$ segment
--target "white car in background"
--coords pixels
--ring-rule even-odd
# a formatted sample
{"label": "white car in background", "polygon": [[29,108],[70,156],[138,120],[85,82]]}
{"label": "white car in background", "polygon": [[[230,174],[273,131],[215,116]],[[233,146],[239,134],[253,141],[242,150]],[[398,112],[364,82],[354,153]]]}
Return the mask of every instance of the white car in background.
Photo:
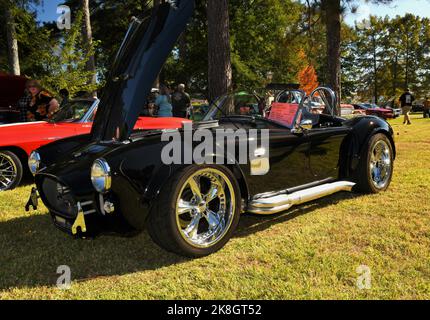
{"label": "white car in background", "polygon": [[357,115],[364,115],[366,114],[365,111],[357,109],[356,110],[352,104],[342,104],[340,105],[341,109],[341,116],[344,117],[351,117]]}
{"label": "white car in background", "polygon": [[391,99],[381,104],[381,108],[389,109],[393,111],[394,117],[395,118],[396,118],[401,116],[402,112],[401,108],[398,108],[395,103],[396,98],[392,99]]}

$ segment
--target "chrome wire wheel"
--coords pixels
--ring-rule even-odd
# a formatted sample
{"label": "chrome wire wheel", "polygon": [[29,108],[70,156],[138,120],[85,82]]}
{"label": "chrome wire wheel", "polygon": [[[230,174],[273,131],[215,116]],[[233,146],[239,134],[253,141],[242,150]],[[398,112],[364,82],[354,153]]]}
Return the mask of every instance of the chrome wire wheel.
{"label": "chrome wire wheel", "polygon": [[194,247],[201,248],[207,248],[212,246],[224,238],[231,226],[234,217],[236,200],[233,186],[229,178],[222,172],[214,168],[205,168],[192,174],[186,181],[181,188],[176,203],[176,221],[177,227],[183,239],[189,244]]}
{"label": "chrome wire wheel", "polygon": [[390,180],[392,172],[392,163],[391,150],[386,141],[380,140],[374,146],[371,152],[370,159],[370,166],[369,164],[370,175],[372,182],[377,189],[382,189],[386,187]]}
{"label": "chrome wire wheel", "polygon": [[10,189],[11,187],[15,182],[17,178],[18,174],[16,165],[12,158],[8,155],[3,153],[0,153],[0,191],[2,191]]}

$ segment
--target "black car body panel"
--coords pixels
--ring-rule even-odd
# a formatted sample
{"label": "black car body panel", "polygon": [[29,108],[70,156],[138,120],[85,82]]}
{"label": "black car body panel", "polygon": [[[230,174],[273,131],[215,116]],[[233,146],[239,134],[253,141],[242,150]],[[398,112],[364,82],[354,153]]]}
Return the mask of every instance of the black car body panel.
{"label": "black car body panel", "polygon": [[[36,183],[43,200],[53,214],[72,219],[74,216],[61,215],[57,210],[53,210],[43,186],[45,179],[54,179],[69,189],[75,202],[94,201],[98,216],[102,216],[99,203],[100,197],[108,198],[117,206],[116,216],[127,226],[124,230],[134,229],[141,230],[145,228],[145,224],[151,208],[171,176],[185,165],[164,165],[160,155],[167,142],[161,142],[161,132],[135,139],[132,143],[112,143],[108,144],[88,142],[88,137],[78,137],[62,143],[75,146],[66,154],[62,155],[36,175]],[[242,197],[245,204],[256,195],[300,187],[321,181],[334,181],[342,177],[347,179],[353,176],[367,141],[374,133],[383,133],[393,142],[393,133],[391,127],[382,119],[371,116],[363,116],[348,120],[341,120],[342,126],[330,128],[315,128],[304,134],[297,134],[286,128],[270,129],[270,170],[268,174],[260,176],[251,176],[249,164],[240,164],[236,161],[228,166],[235,175],[240,184]],[[99,195],[92,187],[90,176],[91,165],[97,158],[103,158],[108,162],[112,170],[112,188],[108,195]],[[54,149],[64,149],[61,141],[38,149],[43,158]],[[101,231],[113,232],[97,219],[96,225],[89,226],[91,235]],[[74,144],[81,140],[79,147]],[[227,153],[224,157],[231,157]]]}

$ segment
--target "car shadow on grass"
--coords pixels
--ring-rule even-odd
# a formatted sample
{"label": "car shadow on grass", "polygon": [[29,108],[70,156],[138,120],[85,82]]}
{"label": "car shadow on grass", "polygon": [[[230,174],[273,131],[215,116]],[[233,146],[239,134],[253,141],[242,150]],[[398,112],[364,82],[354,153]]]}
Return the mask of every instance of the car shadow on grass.
{"label": "car shadow on grass", "polygon": [[[128,238],[109,236],[101,236],[93,240],[76,240],[56,229],[47,214],[29,214],[29,216],[0,223],[0,291],[15,288],[45,286],[50,287],[55,286],[58,278],[57,270],[59,266],[66,265],[70,267],[73,281],[86,281],[101,277],[116,276],[149,270],[156,270],[160,268],[183,263],[190,260],[167,252],[155,245],[146,232],[132,238]],[[302,206],[294,207],[286,212],[271,216],[243,215],[234,237],[243,237],[266,229],[275,224],[282,223],[311,212],[316,209],[335,204],[341,200],[355,198],[358,194],[340,193],[330,197],[318,200]]]}
{"label": "car shadow on grass", "polygon": [[107,276],[114,276],[149,270],[153,270],[187,261],[187,259],[167,252],[156,246],[145,232],[133,238],[128,238],[109,236],[101,236],[93,240],[85,240],[75,239],[68,235],[63,233],[55,228],[48,214],[42,215],[30,215],[24,218],[19,218],[0,223],[0,291],[18,287],[55,286],[57,279],[60,275],[56,273],[59,266],[66,265],[70,267],[73,280],[82,281]]}
{"label": "car shadow on grass", "polygon": [[20,186],[24,187],[25,186],[29,186],[34,185],[34,177],[29,173],[25,173],[20,183]]}
{"label": "car shadow on grass", "polygon": [[273,215],[265,215],[247,214],[242,217],[238,228],[235,234],[235,237],[244,237],[265,230],[275,224],[283,223],[296,218],[302,215],[310,214],[312,212],[317,209],[321,209],[328,206],[336,204],[347,199],[355,199],[363,195],[356,193],[342,192],[310,202],[298,206],[294,206],[289,210]]}

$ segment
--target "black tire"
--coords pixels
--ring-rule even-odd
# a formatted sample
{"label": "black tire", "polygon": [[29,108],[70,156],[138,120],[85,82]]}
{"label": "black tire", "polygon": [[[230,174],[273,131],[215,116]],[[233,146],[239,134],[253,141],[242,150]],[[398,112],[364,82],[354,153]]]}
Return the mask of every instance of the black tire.
{"label": "black tire", "polygon": [[[192,165],[176,173],[166,184],[155,201],[151,209],[146,226],[149,234],[155,243],[167,251],[188,257],[196,258],[209,255],[221,249],[229,240],[233,234],[238,224],[241,210],[240,208],[241,202],[239,185],[230,170],[222,166],[200,165]],[[203,170],[212,168],[221,172],[229,179],[234,193],[234,211],[229,221],[231,221],[229,227],[226,227],[222,238],[212,245],[204,248],[195,246],[187,242],[179,229],[177,220],[176,209],[180,194],[187,183],[188,179],[194,175],[199,173]]]}
{"label": "black tire", "polygon": [[[356,177],[355,181],[357,184],[355,189],[360,192],[367,193],[377,193],[385,191],[389,186],[391,182],[393,171],[394,164],[393,147],[388,137],[384,134],[379,133],[371,136],[368,142],[361,155]],[[374,178],[371,173],[372,158],[372,154],[375,150],[375,146],[379,145],[387,147],[389,151],[389,159],[390,165],[388,170],[387,168],[387,175],[386,182],[379,185],[375,182]]]}
{"label": "black tire", "polygon": [[[23,167],[21,161],[15,153],[8,151],[4,150],[0,150],[0,164],[3,158],[4,163],[8,162],[9,160],[12,164],[13,169],[15,172],[15,176],[12,181],[9,183],[3,180],[1,176],[0,178],[0,191],[4,191],[11,190],[17,187],[20,183],[22,179],[23,175]],[[2,174],[0,170],[0,175]]]}

